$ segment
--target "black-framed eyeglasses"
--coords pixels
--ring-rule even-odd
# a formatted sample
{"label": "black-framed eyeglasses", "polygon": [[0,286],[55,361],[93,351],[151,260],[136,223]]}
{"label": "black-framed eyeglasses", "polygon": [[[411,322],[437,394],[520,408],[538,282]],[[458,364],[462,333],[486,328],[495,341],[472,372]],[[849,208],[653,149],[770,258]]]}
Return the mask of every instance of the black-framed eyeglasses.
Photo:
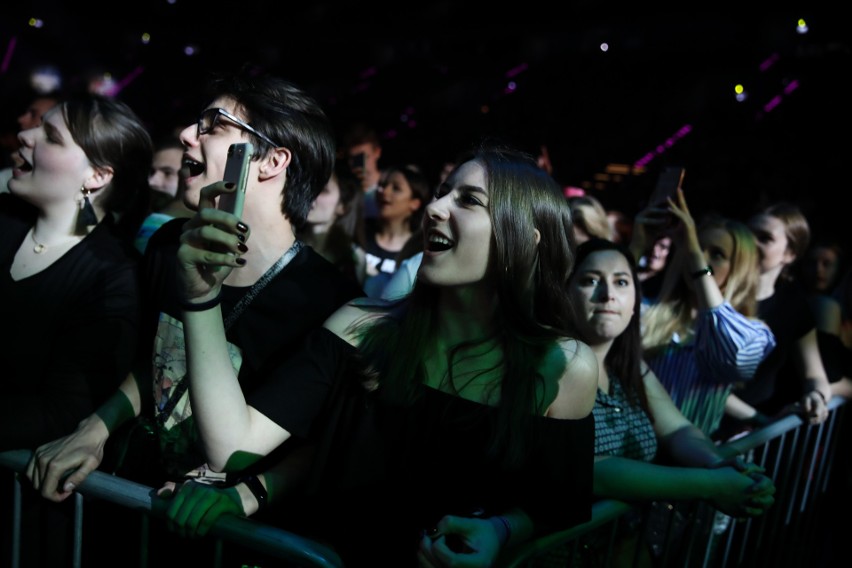
{"label": "black-framed eyeglasses", "polygon": [[203,111],[200,115],[197,122],[197,135],[208,134],[216,125],[220,116],[223,116],[241,128],[253,134],[270,145],[275,148],[283,146],[277,143],[242,120],[222,108],[210,108]]}

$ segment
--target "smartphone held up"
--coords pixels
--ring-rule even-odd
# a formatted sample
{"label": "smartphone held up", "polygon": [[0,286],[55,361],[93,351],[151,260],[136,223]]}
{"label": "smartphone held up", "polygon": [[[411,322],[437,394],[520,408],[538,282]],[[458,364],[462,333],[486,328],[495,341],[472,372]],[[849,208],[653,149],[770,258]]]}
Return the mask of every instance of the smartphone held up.
{"label": "smartphone held up", "polygon": [[[668,209],[669,205],[668,198],[677,201],[677,192],[682,186],[685,175],[685,168],[680,166],[668,166],[663,169],[658,178],[657,183],[649,199],[648,206],[661,209]],[[660,231],[668,230],[675,224],[676,220],[670,213],[665,213],[660,218],[656,228]]]}
{"label": "smartphone held up", "polygon": [[250,163],[255,150],[251,143],[236,143],[229,146],[223,181],[234,183],[236,187],[232,193],[223,193],[218,197],[217,208],[221,210],[230,212],[240,218],[242,214]]}
{"label": "smartphone held up", "polygon": [[685,168],[678,166],[667,166],[660,174],[653,192],[649,200],[649,205],[660,207],[666,207],[668,204],[668,198],[677,199],[677,190],[681,188],[685,174]]}

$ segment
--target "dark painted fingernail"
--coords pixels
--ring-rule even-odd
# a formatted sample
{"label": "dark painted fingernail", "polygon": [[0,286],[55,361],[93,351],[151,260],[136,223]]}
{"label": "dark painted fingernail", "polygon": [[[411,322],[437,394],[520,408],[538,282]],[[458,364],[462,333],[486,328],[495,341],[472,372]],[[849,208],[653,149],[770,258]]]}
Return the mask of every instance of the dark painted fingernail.
{"label": "dark painted fingernail", "polygon": [[234,189],[235,187],[235,183],[233,182],[228,182],[224,184],[227,189]]}
{"label": "dark painted fingernail", "polygon": [[241,265],[245,265],[247,261],[243,258],[237,258],[236,261],[237,264],[243,266]]}
{"label": "dark painted fingernail", "polygon": [[239,241],[241,242],[245,242],[246,238],[245,235],[240,233],[236,235]]}
{"label": "dark painted fingernail", "polygon": [[242,242],[238,244],[238,247],[237,247],[240,252],[244,253],[248,252],[248,247]]}
{"label": "dark painted fingernail", "polygon": [[241,222],[238,222],[237,225],[237,229],[242,232],[244,233],[248,231],[248,226]]}

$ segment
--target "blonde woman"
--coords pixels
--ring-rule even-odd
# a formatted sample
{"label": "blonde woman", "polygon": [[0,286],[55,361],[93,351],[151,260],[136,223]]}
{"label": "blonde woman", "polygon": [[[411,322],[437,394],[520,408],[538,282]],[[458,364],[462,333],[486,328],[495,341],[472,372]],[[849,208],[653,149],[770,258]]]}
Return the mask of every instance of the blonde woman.
{"label": "blonde woman", "polygon": [[777,202],[750,218],[747,224],[755,236],[759,251],[758,315],[770,326],[779,346],[760,367],[753,381],[734,389],[726,404],[726,430],[732,433],[760,425],[791,412],[796,412],[812,424],[823,422],[828,416],[828,402],[833,394],[818,346],[816,324],[807,301],[807,291],[793,276],[798,261],[807,251],[810,240],[810,229],[808,220],[797,205],[787,202]]}
{"label": "blonde woman", "polygon": [[600,201],[588,195],[570,197],[568,201],[572,214],[574,238],[578,245],[594,237],[612,240],[613,234],[606,211]]}
{"label": "blonde woman", "polygon": [[709,217],[698,228],[688,209],[683,193],[679,190],[677,203],[669,202],[668,213],[676,218],[680,227],[673,233],[679,241],[676,254],[666,271],[658,299],[643,310],[643,344],[646,360],[683,414],[706,434],[712,436],[718,428],[724,414],[726,400],[734,384],[752,379],[759,364],[775,346],[774,336],[768,327],[756,318],[757,265],[758,257],[756,242],[747,226],[737,221],[718,217]]}

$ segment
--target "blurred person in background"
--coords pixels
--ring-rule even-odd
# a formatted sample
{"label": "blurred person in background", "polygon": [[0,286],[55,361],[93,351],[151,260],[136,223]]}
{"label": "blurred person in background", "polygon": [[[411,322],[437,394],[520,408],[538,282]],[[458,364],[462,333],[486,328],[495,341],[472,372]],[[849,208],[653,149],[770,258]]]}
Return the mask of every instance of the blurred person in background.
{"label": "blurred person in background", "polygon": [[184,204],[183,196],[184,190],[180,172],[182,167],[184,146],[177,136],[169,136],[157,142],[148,178],[148,183],[151,190],[150,213],[143,221],[135,237],[134,245],[140,254],[144,253],[149,238],[156,230],[166,222],[174,218],[189,218],[195,213]]}

